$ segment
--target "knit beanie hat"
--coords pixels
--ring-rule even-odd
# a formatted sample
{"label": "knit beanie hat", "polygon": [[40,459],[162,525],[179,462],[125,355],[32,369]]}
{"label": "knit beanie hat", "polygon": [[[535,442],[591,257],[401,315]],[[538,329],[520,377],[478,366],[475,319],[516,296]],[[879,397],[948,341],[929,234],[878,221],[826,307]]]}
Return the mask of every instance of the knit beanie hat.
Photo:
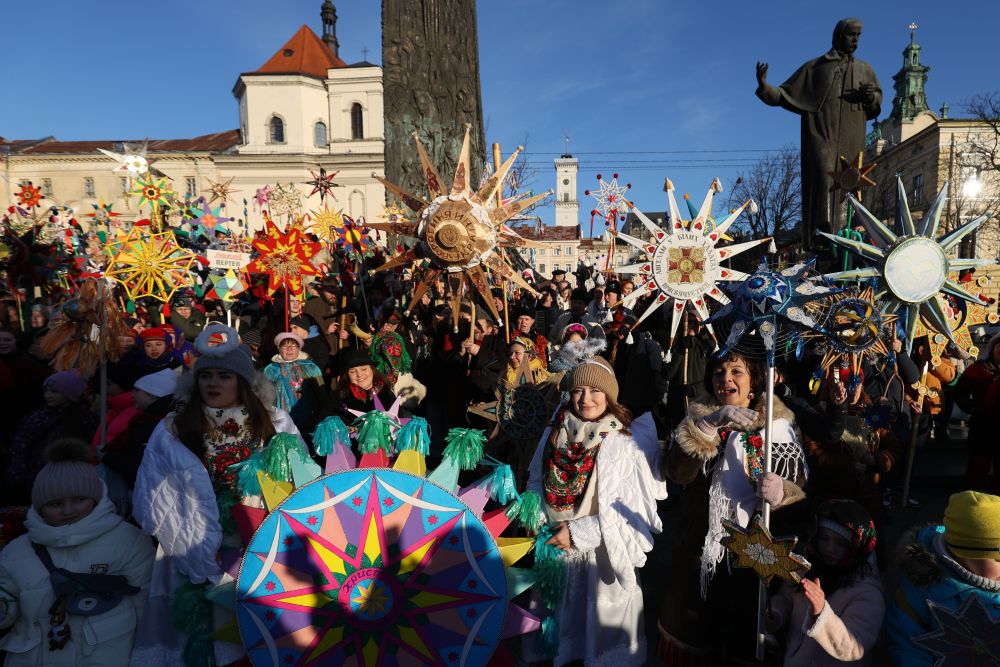
{"label": "knit beanie hat", "polygon": [[66,497],[84,497],[91,498],[98,504],[103,496],[103,485],[96,468],[91,459],[89,447],[84,441],[73,438],[56,439],[45,451],[44,456],[48,462],[37,475],[33,484],[31,495],[32,506],[38,513],[46,503]]}
{"label": "knit beanie hat", "polygon": [[619,391],[618,383],[612,368],[608,362],[600,356],[585,360],[576,367],[572,374],[569,389],[571,393],[576,387],[587,386],[592,387],[601,391],[611,400],[617,402]]}
{"label": "knit beanie hat", "polygon": [[153,396],[159,398],[173,394],[176,389],[178,382],[178,376],[174,370],[167,368],[151,374],[146,375],[138,379],[134,384],[134,388],[140,390]]}
{"label": "knit beanie hat", "polygon": [[240,343],[239,334],[232,328],[219,323],[211,323],[200,333],[196,341],[195,346],[200,355],[194,365],[193,370],[196,375],[203,370],[212,369],[228,370],[240,376],[252,385],[255,380],[256,371],[252,355],[248,347]]}
{"label": "knit beanie hat", "polygon": [[139,335],[140,338],[143,343],[153,340],[159,340],[166,341],[166,332],[162,329],[158,327],[153,327],[142,330]]}
{"label": "knit beanie hat", "polygon": [[72,402],[76,402],[82,398],[87,388],[87,382],[79,374],[74,371],[61,371],[47,377],[44,382],[44,387],[52,389],[61,394]]}
{"label": "knit beanie hat", "polygon": [[969,490],[951,495],[944,516],[944,540],[949,550],[953,555],[970,559],[1000,559],[1000,497]]}
{"label": "knit beanie hat", "polygon": [[276,335],[274,339],[274,343],[276,347],[280,348],[283,342],[287,340],[292,340],[296,342],[301,350],[303,345],[303,341],[301,337],[294,333],[288,332],[283,332]]}

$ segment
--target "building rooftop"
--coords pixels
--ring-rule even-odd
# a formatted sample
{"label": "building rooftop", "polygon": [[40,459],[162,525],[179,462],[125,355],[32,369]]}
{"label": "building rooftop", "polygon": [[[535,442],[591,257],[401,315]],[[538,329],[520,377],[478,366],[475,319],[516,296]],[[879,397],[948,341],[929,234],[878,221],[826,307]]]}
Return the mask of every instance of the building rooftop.
{"label": "building rooftop", "polygon": [[347,67],[346,63],[333,53],[329,46],[318,37],[307,25],[303,25],[267,62],[258,69],[244,75],[265,74],[300,74],[325,79],[329,69]]}
{"label": "building rooftop", "polygon": [[530,226],[524,225],[524,226],[511,227],[518,235],[527,240],[545,241],[572,241],[579,240],[580,236],[580,230],[578,226],[543,226],[539,227],[534,225]]}
{"label": "building rooftop", "polygon": [[240,144],[240,131],[236,129],[189,138],[157,140],[156,139],[72,141],[61,141],[53,137],[36,140],[11,140],[0,138],[0,148],[9,147],[10,154],[29,155],[60,154],[77,154],[96,153],[98,149],[102,149],[120,153],[124,151],[123,143],[133,147],[140,147],[145,141],[148,153],[167,152],[224,152]]}

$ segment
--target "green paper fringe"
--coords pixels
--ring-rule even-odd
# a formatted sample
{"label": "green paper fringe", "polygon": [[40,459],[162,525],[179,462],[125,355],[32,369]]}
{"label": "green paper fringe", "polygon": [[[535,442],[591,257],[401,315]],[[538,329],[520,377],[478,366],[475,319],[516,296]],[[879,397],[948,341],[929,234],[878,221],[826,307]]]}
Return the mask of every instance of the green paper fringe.
{"label": "green paper fringe", "polygon": [[475,429],[451,428],[445,437],[446,445],[443,454],[444,458],[449,459],[461,470],[471,470],[477,467],[482,459],[486,438],[483,430]]}
{"label": "green paper fringe", "polygon": [[491,498],[495,501],[502,505],[506,505],[512,500],[517,497],[517,492],[513,472],[510,466],[506,464],[500,464],[495,466],[489,478]]}
{"label": "green paper fringe", "polygon": [[217,667],[214,651],[213,641],[211,633],[199,633],[197,634],[188,636],[182,655],[183,660],[186,667]]}
{"label": "green paper fringe", "polygon": [[396,437],[396,447],[397,451],[404,451],[413,450],[425,456],[429,454],[430,439],[428,423],[423,417],[413,417],[404,425],[399,430]]}
{"label": "green paper fringe", "polygon": [[170,611],[172,624],[187,637],[182,656],[185,664],[189,667],[217,667],[212,642],[213,618],[212,620],[213,604],[206,598],[207,585],[185,582],[173,594]]}
{"label": "green paper fringe", "polygon": [[543,657],[551,658],[555,656],[558,650],[559,642],[559,628],[558,619],[554,616],[549,616],[541,620],[541,630],[539,646],[540,651]]}
{"label": "green paper fringe", "polygon": [[240,501],[229,488],[224,488],[216,491],[216,497],[219,515],[220,524],[224,535],[233,535],[238,532],[238,528],[231,511]]}
{"label": "green paper fringe", "polygon": [[518,497],[507,507],[506,516],[513,521],[515,521],[523,528],[529,531],[536,532],[539,528],[543,521],[541,509],[541,497],[534,491],[527,491]]}
{"label": "green paper fringe", "polygon": [[373,410],[357,418],[353,424],[357,429],[358,451],[363,454],[372,454],[380,449],[392,457],[392,417],[386,413]]}
{"label": "green paper fringe", "polygon": [[305,460],[305,453],[298,437],[289,433],[276,433],[262,450],[254,455],[262,457],[262,469],[273,481],[292,482],[292,467],[290,462],[292,455],[301,460]]}
{"label": "green paper fringe", "polygon": [[239,493],[242,497],[255,496],[261,496],[262,492],[257,473],[264,470],[262,457],[256,453],[244,461],[229,466],[229,469],[237,471],[236,487]]}
{"label": "green paper fringe", "polygon": [[317,426],[313,433],[314,450],[317,455],[324,456],[331,454],[335,448],[343,447],[351,450],[351,443],[348,426],[337,416],[329,416],[322,420]]}
{"label": "green paper fringe", "polygon": [[542,600],[549,609],[555,609],[562,599],[565,591],[566,581],[566,569],[564,559],[564,552],[560,549],[547,543],[554,533],[553,526],[545,525],[538,532],[535,542],[535,563],[532,569],[536,579],[535,588],[539,593]]}

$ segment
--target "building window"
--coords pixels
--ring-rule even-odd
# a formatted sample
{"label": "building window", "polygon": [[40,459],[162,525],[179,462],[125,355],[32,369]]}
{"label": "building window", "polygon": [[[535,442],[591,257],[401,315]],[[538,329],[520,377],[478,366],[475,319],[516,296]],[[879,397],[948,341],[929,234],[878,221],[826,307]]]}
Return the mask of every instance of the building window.
{"label": "building window", "polygon": [[124,177],[120,177],[119,179],[120,193],[123,195],[127,195],[129,192],[129,188],[128,179]]}
{"label": "building window", "polygon": [[192,198],[197,196],[197,182],[195,177],[186,177],[185,195]]}
{"label": "building window", "polygon": [[569,193],[563,193],[563,196],[562,201],[564,202],[568,202],[570,201],[570,197]]}
{"label": "building window", "polygon": [[269,122],[269,143],[285,143],[285,129],[283,120],[277,116],[273,116]]}
{"label": "building window", "polygon": [[539,270],[538,268],[539,273],[544,274],[546,271],[546,265],[544,264],[539,264]]}
{"label": "building window", "polygon": [[923,202],[923,174],[915,174],[912,179],[912,197],[914,202]]}
{"label": "building window", "polygon": [[566,271],[569,272],[573,271],[573,267],[571,263],[566,263],[564,268],[565,268]]}
{"label": "building window", "polygon": [[573,247],[571,246],[567,246],[565,250],[565,254],[568,256],[572,256],[573,254]]}
{"label": "building window", "polygon": [[351,109],[351,138],[356,140],[364,138],[363,119],[363,111],[360,103],[353,103]]}
{"label": "building window", "polygon": [[541,256],[545,256],[546,252],[547,251],[543,248],[538,250],[538,255]]}
{"label": "building window", "polygon": [[42,178],[42,194],[47,198],[52,198],[53,196],[52,182],[51,178]]}
{"label": "building window", "polygon": [[561,254],[561,248],[557,246],[552,248],[552,252],[553,256],[560,256]]}
{"label": "building window", "polygon": [[323,147],[327,146],[327,127],[325,123],[321,122],[316,122],[314,128],[314,143],[316,147]]}
{"label": "building window", "polygon": [[85,177],[84,182],[85,196],[89,198],[96,197],[95,190],[94,177]]}

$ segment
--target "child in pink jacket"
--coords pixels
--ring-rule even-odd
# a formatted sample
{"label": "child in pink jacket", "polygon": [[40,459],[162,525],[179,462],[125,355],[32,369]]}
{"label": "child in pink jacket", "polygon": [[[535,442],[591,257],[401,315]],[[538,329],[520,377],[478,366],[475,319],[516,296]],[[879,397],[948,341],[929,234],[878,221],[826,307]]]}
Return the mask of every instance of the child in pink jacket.
{"label": "child in pink jacket", "polygon": [[786,628],[784,667],[841,665],[845,662],[860,666],[875,665],[873,650],[878,639],[885,611],[882,587],[873,554],[876,543],[874,523],[861,504],[848,500],[831,500],[820,505],[818,512],[818,530],[808,549],[812,570],[799,587],[786,584],[771,602],[768,624],[771,629]]}

